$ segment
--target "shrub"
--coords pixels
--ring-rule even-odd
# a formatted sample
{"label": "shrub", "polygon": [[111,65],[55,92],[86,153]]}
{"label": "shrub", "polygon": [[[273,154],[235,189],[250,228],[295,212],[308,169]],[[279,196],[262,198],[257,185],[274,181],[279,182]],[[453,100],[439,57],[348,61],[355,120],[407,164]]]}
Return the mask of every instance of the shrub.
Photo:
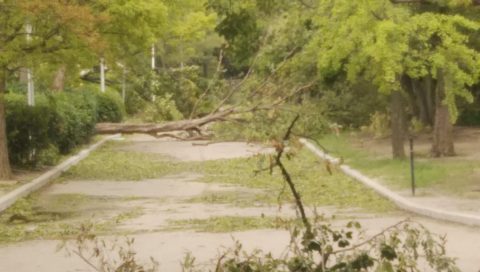
{"label": "shrub", "polygon": [[113,91],[108,91],[104,93],[98,92],[96,93],[97,98],[98,108],[97,118],[98,122],[121,122],[125,114],[125,108],[123,104],[122,100],[119,94]]}
{"label": "shrub", "polygon": [[458,119],[457,123],[458,125],[467,126],[480,126],[480,108],[477,104],[477,107],[470,106],[467,108],[462,110]]}
{"label": "shrub", "polygon": [[60,154],[59,150],[57,146],[53,144],[49,144],[46,148],[39,151],[37,157],[37,163],[40,165],[53,166],[53,165],[57,164],[60,158]]}
{"label": "shrub", "polygon": [[27,105],[27,100],[24,94],[10,93],[6,95],[7,112],[6,110],[7,135],[9,150],[9,156],[12,164],[20,166],[54,165],[58,160],[59,154],[66,154],[79,145],[87,143],[95,131],[95,125],[97,121],[103,121],[114,122],[121,121],[124,115],[124,107],[119,96],[112,92],[103,93],[88,91],[73,91],[51,94],[36,94],[36,105],[32,107]]}
{"label": "shrub", "polygon": [[98,109],[96,98],[87,92],[73,92],[69,93],[62,93],[51,96],[51,103],[54,104],[55,114],[55,118],[50,125],[52,129],[51,139],[58,147],[60,152],[63,154],[67,153],[80,144],[87,143],[94,132],[95,125],[97,121]]}
{"label": "shrub", "polygon": [[9,151],[9,156],[12,163],[19,165],[33,165],[37,161],[36,156],[37,152],[48,147],[51,142],[50,135],[51,135],[50,126],[52,121],[55,117],[55,112],[47,97],[39,94],[36,98],[36,107],[28,107],[27,100],[24,95],[16,94],[7,94],[6,99],[7,109],[6,114],[7,136]]}
{"label": "shrub", "polygon": [[147,122],[155,122],[168,121],[179,120],[183,118],[182,113],[177,109],[175,101],[172,98],[172,94],[166,94],[165,96],[156,98],[155,102],[149,103],[146,108],[142,119]]}
{"label": "shrub", "polygon": [[125,107],[126,113],[131,114],[129,115],[134,115],[140,112],[144,109],[146,105],[146,102],[136,91],[132,90],[128,90],[126,96]]}
{"label": "shrub", "polygon": [[390,131],[390,118],[387,114],[379,112],[376,112],[370,116],[370,125],[361,127],[361,131],[372,134],[377,138],[383,137],[389,135]]}

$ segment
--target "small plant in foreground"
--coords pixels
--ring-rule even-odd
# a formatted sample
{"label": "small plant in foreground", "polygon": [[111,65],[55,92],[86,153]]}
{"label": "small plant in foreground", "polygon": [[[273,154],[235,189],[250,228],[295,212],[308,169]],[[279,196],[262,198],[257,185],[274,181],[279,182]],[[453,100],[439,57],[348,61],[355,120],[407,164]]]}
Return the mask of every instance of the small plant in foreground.
{"label": "small plant in foreground", "polygon": [[125,238],[125,242],[118,242],[118,240],[111,242],[98,238],[94,233],[94,224],[82,224],[80,228],[79,233],[73,243],[66,241],[59,245],[59,249],[65,249],[68,255],[75,255],[82,259],[87,264],[96,271],[101,272],[153,272],[158,271],[158,263],[151,257],[151,264],[145,265],[139,264],[133,245],[135,240],[132,238]]}
{"label": "small plant in foreground", "polygon": [[291,244],[288,250],[283,255],[275,257],[268,253],[257,251],[250,253],[243,250],[241,243],[237,242],[236,246],[223,254],[218,260],[215,272],[252,271],[265,272],[269,271],[290,272],[296,271],[313,272],[330,272],[371,271],[385,272],[396,271],[460,271],[455,265],[454,259],[445,256],[445,239],[432,234],[422,226],[408,221],[403,221],[390,227],[368,239],[363,238],[363,232],[359,223],[350,221],[344,228],[336,229],[330,225],[322,223],[325,219],[317,217],[310,233],[306,232],[304,227],[293,227],[291,233]]}

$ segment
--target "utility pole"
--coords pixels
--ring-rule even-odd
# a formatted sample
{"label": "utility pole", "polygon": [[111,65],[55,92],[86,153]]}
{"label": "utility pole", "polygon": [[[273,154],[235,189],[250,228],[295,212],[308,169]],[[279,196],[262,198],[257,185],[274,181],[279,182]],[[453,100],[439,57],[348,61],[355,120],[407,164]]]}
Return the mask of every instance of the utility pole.
{"label": "utility pole", "polygon": [[[29,106],[34,106],[35,104],[35,96],[34,83],[32,70],[31,68],[27,68],[26,70],[27,74],[27,102]],[[31,42],[31,35],[33,31],[33,26],[29,23],[27,23],[25,27],[27,35],[26,36],[27,44]]]}
{"label": "utility pole", "polygon": [[100,60],[100,88],[102,93],[106,92],[105,91],[105,61],[103,57]]}
{"label": "utility pole", "polygon": [[123,102],[125,105],[126,99],[126,78],[127,70],[125,66],[123,68],[122,85],[122,96]]}
{"label": "utility pole", "polygon": [[152,70],[155,70],[156,68],[156,59],[155,61],[156,55],[155,44],[152,44],[151,51],[151,66]]}
{"label": "utility pole", "polygon": [[[156,55],[155,48],[155,44],[152,44],[151,51],[151,68],[154,73],[156,68],[156,63],[155,59]],[[156,100],[156,95],[154,94],[152,94],[152,102],[155,102]],[[152,77],[152,84],[154,79]]]}

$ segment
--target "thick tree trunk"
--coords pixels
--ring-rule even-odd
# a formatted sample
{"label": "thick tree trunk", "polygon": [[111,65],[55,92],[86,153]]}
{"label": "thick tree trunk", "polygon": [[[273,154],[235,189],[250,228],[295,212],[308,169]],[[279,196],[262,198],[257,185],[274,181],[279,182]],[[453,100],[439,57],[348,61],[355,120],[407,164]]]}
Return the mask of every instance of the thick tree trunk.
{"label": "thick tree trunk", "polygon": [[404,144],[405,136],[405,126],[404,99],[401,91],[394,91],[391,95],[391,127],[392,137],[391,135],[392,152],[393,158],[404,158],[405,156]]}
{"label": "thick tree trunk", "polygon": [[416,103],[418,110],[418,118],[423,125],[427,125],[432,126],[433,124],[433,119],[430,113],[428,102],[428,98],[429,96],[428,92],[431,91],[424,88],[420,85],[418,80],[412,80],[411,85],[412,83],[412,88],[413,92],[415,95],[416,99]]}
{"label": "thick tree trunk", "polygon": [[56,72],[52,84],[51,89],[52,91],[61,92],[64,90],[65,83],[66,65],[62,65]]}
{"label": "thick tree trunk", "polygon": [[426,109],[428,114],[429,119],[428,120],[429,126],[430,124],[433,128],[434,123],[435,109],[436,89],[436,81],[430,76],[429,76],[424,79],[425,100]]}
{"label": "thick tree trunk", "polygon": [[6,133],[6,122],[5,105],[5,101],[4,96],[6,89],[6,75],[5,70],[0,68],[0,180],[7,180],[11,178],[11,171],[9,159],[8,154],[7,140]]}
{"label": "thick tree trunk", "polygon": [[442,71],[438,71],[435,105],[435,119],[433,135],[432,156],[437,157],[447,156],[451,156],[455,155],[454,149],[453,132],[453,125],[451,121],[450,113],[447,105],[444,104],[445,94],[445,79]]}

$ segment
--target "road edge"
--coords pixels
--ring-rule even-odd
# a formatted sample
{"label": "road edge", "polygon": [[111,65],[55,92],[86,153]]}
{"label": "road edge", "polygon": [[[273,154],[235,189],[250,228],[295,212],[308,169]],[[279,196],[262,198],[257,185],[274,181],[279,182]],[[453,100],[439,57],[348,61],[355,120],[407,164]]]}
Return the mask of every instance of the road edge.
{"label": "road edge", "polygon": [[0,213],[15,203],[18,199],[26,196],[32,193],[41,188],[47,184],[54,179],[60,176],[64,172],[84,159],[92,152],[97,149],[108,141],[119,137],[121,134],[114,134],[116,135],[111,135],[104,138],[98,142],[70,157],[69,158],[45,173],[26,184],[19,187],[0,197]]}
{"label": "road edge", "polygon": [[317,156],[324,160],[329,161],[330,163],[338,165],[340,170],[346,175],[360,182],[366,186],[372,189],[382,196],[393,202],[397,206],[401,209],[410,212],[431,218],[450,222],[479,227],[480,225],[480,216],[469,214],[441,210],[431,207],[426,207],[411,201],[392,191],[371,178],[345,164],[341,164],[339,159],[325,153],[316,146],[306,139],[303,138],[299,140],[304,146]]}

